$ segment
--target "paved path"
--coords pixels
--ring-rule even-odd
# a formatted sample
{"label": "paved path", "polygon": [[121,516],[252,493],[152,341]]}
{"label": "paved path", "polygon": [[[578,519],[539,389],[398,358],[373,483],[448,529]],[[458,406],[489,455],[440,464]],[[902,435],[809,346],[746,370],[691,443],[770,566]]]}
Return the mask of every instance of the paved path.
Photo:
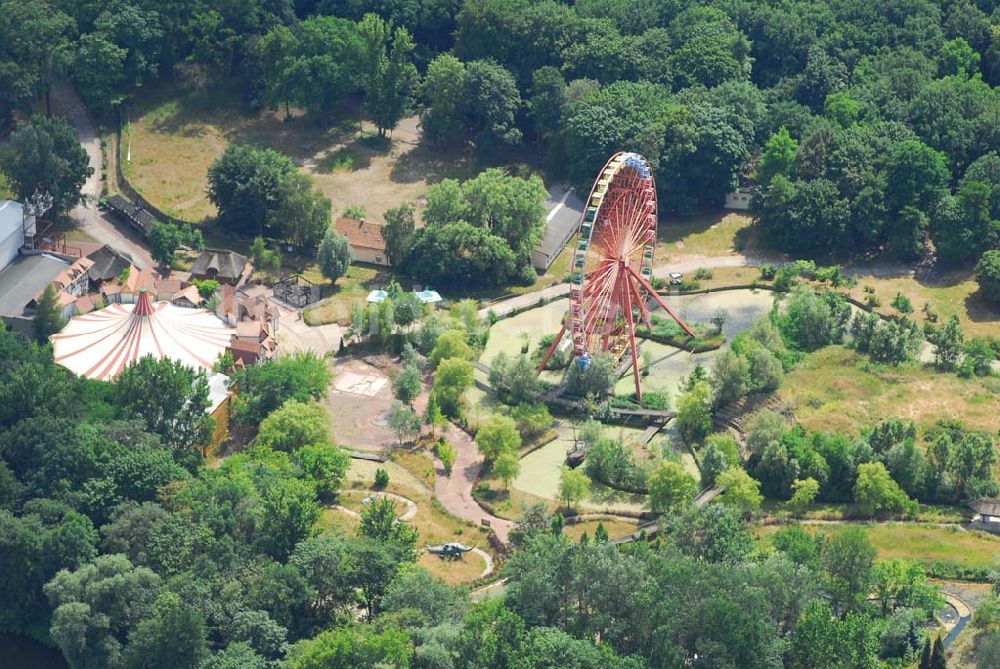
{"label": "paved path", "polygon": [[[368,497],[377,498],[390,498],[404,503],[407,507],[407,511],[401,516],[399,516],[399,520],[404,521],[410,521],[417,515],[418,508],[415,502],[401,495],[387,492],[373,492]],[[332,505],[333,508],[343,512],[355,518],[360,518],[360,513],[354,511],[341,505]],[[353,492],[368,492],[365,490],[353,490]],[[347,489],[342,492],[352,492],[352,489]]]}
{"label": "paved path", "polygon": [[66,81],[53,85],[52,98],[54,106],[73,126],[82,145],[86,150],[93,173],[87,180],[82,190],[86,200],[71,211],[71,215],[83,231],[100,243],[109,245],[128,254],[138,268],[152,267],[154,263],[148,251],[139,241],[135,234],[112,221],[97,209],[97,204],[100,196],[102,160],[99,136],[85,106],[74,89]]}
{"label": "paved path", "polygon": [[450,423],[444,437],[456,448],[456,456],[451,475],[447,475],[442,462],[435,455],[434,460],[436,473],[435,488],[435,495],[447,511],[454,515],[479,525],[483,520],[487,520],[501,542],[508,543],[510,530],[514,527],[514,522],[494,516],[484,509],[472,496],[473,487],[477,482],[484,463],[484,459],[471,437],[466,433]]}
{"label": "paved path", "polygon": [[493,558],[489,553],[482,549],[475,547],[470,551],[480,556],[484,561],[486,565],[483,571],[477,576],[477,580],[483,578],[492,574],[495,569],[495,564]]}
{"label": "paved path", "polygon": [[301,319],[301,312],[275,300],[271,303],[277,305],[280,319],[277,338],[279,342],[281,352],[289,352],[305,350],[311,350],[322,356],[328,352],[334,352],[338,350],[342,336],[342,327],[335,323],[318,326],[310,326]]}
{"label": "paved path", "polygon": [[959,617],[957,621],[949,631],[943,642],[944,647],[948,648],[961,633],[972,618],[973,613],[969,607],[960,599],[948,593],[944,593],[944,598],[956,611]]}

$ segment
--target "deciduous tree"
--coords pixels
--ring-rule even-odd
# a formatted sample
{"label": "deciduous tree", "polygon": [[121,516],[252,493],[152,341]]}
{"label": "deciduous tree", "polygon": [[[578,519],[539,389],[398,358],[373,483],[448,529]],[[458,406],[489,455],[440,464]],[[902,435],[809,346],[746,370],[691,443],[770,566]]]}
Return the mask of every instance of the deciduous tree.
{"label": "deciduous tree", "polygon": [[174,449],[180,449],[206,445],[210,437],[213,421],[205,413],[209,406],[207,377],[203,371],[196,371],[175,360],[147,355],[125,368],[115,381],[115,397],[124,417],[141,419],[149,431],[160,436],[163,443]]}
{"label": "deciduous tree", "polygon": [[255,443],[268,448],[290,452],[310,444],[328,444],[332,442],[329,413],[325,406],[314,401],[301,401],[294,399],[289,399],[260,422],[260,428]]}
{"label": "deciduous tree", "polygon": [[21,201],[27,201],[35,192],[48,193],[53,197],[53,211],[48,214],[62,215],[72,208],[83,199],[81,190],[86,180],[93,172],[86,152],[79,142],[71,125],[62,118],[35,116],[29,122],[19,125],[10,136],[10,151],[1,166],[9,179],[15,193]]}
{"label": "deciduous tree", "polygon": [[653,513],[664,513],[684,508],[693,502],[694,496],[697,492],[697,484],[694,478],[686,472],[680,463],[667,461],[661,464],[650,474],[648,483],[650,507]]}
{"label": "deciduous tree", "polygon": [[317,252],[317,258],[322,275],[333,283],[345,274],[348,268],[353,261],[353,251],[346,237],[342,235],[332,227],[327,227],[325,231]]}
{"label": "deciduous tree", "polygon": [[213,162],[208,171],[208,197],[219,210],[219,221],[224,227],[244,233],[262,235],[265,228],[271,228],[274,213],[281,201],[280,187],[284,177],[296,169],[289,158],[273,150],[252,145],[233,144],[226,148],[222,155]]}
{"label": "deciduous tree", "polygon": [[487,460],[494,461],[505,453],[516,453],[521,444],[521,438],[513,419],[507,416],[499,415],[493,415],[482,424],[476,434],[475,440],[480,451]]}

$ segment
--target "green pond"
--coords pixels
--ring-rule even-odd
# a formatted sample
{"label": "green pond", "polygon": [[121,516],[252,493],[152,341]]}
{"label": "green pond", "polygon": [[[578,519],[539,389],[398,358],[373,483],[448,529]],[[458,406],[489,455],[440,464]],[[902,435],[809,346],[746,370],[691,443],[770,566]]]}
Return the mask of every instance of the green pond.
{"label": "green pond", "polygon": [[[513,488],[547,499],[557,499],[561,468],[564,464],[567,451],[574,444],[575,434],[572,424],[563,420],[557,427],[558,438],[521,459],[521,469],[519,475],[511,484]],[[642,511],[645,507],[645,496],[619,492],[597,484],[592,487],[591,495],[581,506],[589,511]],[[609,427],[605,429],[608,436],[619,437],[626,441],[636,441],[644,433],[642,429],[623,427]]]}

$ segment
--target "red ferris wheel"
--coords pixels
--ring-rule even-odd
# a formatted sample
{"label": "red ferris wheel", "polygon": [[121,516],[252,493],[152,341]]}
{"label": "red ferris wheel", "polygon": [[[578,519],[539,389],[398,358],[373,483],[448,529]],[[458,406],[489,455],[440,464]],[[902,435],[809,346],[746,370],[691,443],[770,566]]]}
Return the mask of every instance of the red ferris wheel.
{"label": "red ferris wheel", "polygon": [[629,355],[635,381],[636,397],[641,400],[640,376],[635,331],[637,321],[651,327],[647,299],[653,299],[690,335],[695,335],[688,325],[663,301],[650,284],[657,227],[657,203],[652,172],[646,160],[636,153],[621,152],[612,156],[600,173],[591,190],[579,228],[579,235],[571,267],[569,311],[558,336],[546,353],[539,368],[541,371],[568,331],[578,364],[587,365],[592,354],[605,351],[619,364]]}

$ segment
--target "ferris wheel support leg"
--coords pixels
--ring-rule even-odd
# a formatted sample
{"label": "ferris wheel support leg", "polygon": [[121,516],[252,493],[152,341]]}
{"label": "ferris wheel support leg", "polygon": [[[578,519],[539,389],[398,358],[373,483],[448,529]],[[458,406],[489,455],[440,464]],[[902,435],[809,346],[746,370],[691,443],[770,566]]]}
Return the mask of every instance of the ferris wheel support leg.
{"label": "ferris wheel support leg", "polygon": [[540,374],[545,368],[549,360],[554,353],[556,349],[561,342],[566,330],[566,322],[565,319],[560,330],[556,337],[546,352],[540,364],[537,369],[537,374]]}
{"label": "ferris wheel support leg", "polygon": [[643,286],[647,290],[649,294],[673,319],[690,336],[694,337],[696,336],[692,329],[685,322],[659,295],[649,282],[637,272],[629,266],[628,270]]}
{"label": "ferris wheel support leg", "polygon": [[[624,311],[626,316],[630,341],[630,351],[637,403],[641,405],[642,399],[642,393],[641,389],[639,363],[637,351],[635,331],[635,325],[631,307],[627,306]],[[624,276],[623,280],[630,284]]]}

